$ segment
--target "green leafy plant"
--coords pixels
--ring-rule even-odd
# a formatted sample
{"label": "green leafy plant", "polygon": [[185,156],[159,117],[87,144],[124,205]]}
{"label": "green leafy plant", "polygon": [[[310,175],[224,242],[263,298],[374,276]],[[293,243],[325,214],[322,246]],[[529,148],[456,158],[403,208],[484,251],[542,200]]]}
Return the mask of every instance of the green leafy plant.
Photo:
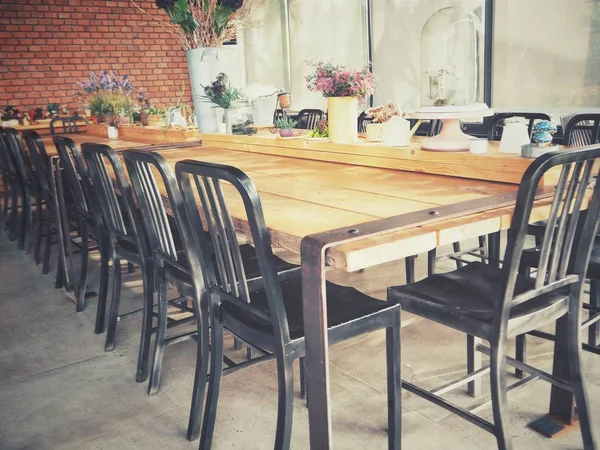
{"label": "green leafy plant", "polygon": [[257,129],[256,128],[251,120],[247,120],[246,122],[232,125],[232,134],[237,135],[252,135],[257,133]]}
{"label": "green leafy plant", "polygon": [[209,102],[224,109],[230,109],[232,102],[233,102],[242,98],[242,91],[239,89],[232,86],[229,82],[227,75],[221,72],[216,78],[216,80],[207,86],[202,86],[204,90],[204,99]]}
{"label": "green leafy plant", "polygon": [[291,129],[295,128],[298,123],[298,121],[293,119],[292,118],[288,116],[284,116],[284,117],[279,118],[275,121],[275,125],[277,128],[284,129]]}
{"label": "green leafy plant", "polygon": [[315,129],[313,130],[309,133],[309,137],[316,138],[328,138],[329,136],[328,124],[327,120],[320,120],[316,125]]}
{"label": "green leafy plant", "polygon": [[168,21],[154,15],[149,14],[134,0],[130,0],[133,5],[141,11],[160,23],[163,29],[171,33],[179,42],[185,50],[206,47],[217,47],[222,46],[224,42],[230,41],[236,37],[238,27],[243,27],[247,22],[254,8],[265,0],[155,0],[155,6],[167,13]]}

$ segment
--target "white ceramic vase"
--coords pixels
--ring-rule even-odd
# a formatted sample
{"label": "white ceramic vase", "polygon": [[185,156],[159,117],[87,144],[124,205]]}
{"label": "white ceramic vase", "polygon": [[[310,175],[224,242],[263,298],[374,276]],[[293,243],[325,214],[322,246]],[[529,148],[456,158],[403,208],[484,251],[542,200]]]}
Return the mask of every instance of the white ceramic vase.
{"label": "white ceramic vase", "polygon": [[108,129],[108,138],[111,139],[118,139],[118,128],[113,126],[109,126]]}
{"label": "white ceramic vase", "polygon": [[213,47],[207,48],[199,48],[186,51],[194,108],[199,132],[204,133],[213,133],[218,131],[218,123],[214,106],[203,98],[204,94],[204,90],[203,86],[207,86],[214,81],[220,70],[219,60],[218,56],[219,48]]}
{"label": "white ceramic vase", "polygon": [[530,142],[527,125],[523,123],[506,123],[503,128],[499,151],[502,153],[513,153],[517,154],[521,153],[521,146]]}
{"label": "white ceramic vase", "polygon": [[357,128],[358,112],[358,100],[353,97],[328,97],[328,118],[329,138],[331,142],[336,143],[346,144],[355,143],[358,139]]}

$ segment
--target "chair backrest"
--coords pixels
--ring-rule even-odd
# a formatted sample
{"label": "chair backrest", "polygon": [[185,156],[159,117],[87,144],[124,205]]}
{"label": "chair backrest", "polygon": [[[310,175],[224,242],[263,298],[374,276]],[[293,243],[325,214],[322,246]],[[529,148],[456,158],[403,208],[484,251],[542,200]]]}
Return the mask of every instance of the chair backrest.
{"label": "chair backrest", "polygon": [[43,192],[50,193],[51,189],[49,178],[49,162],[45,146],[39,134],[33,130],[26,130],[22,133],[29,152],[30,159],[39,185]]}
{"label": "chair backrest", "polygon": [[573,146],[582,146],[594,144],[600,142],[600,114],[580,114],[568,117],[566,122],[563,122],[563,145]]}
{"label": "chair backrest", "polygon": [[304,109],[299,112],[297,117],[298,123],[296,128],[301,129],[314,129],[319,121],[322,120],[325,114],[322,110],[318,109]]}
{"label": "chair backrest", "polygon": [[[597,174],[593,164],[600,159],[600,146],[596,145],[570,151],[550,152],[539,157],[530,166],[523,176],[519,189],[504,260],[503,270],[507,281],[503,301],[498,303],[495,319],[498,326],[505,325],[511,310],[526,302],[532,302],[543,293],[570,286],[572,292],[579,296],[574,300],[580,300],[585,274],[598,224],[600,212],[600,183],[596,183],[592,191],[589,184]],[[543,175],[550,169],[560,170],[560,176],[556,188],[549,198],[552,202],[545,232],[539,254],[538,271],[533,288],[516,296],[514,294],[518,271],[529,223],[533,220],[532,213],[536,193]],[[587,204],[587,214],[581,214]],[[579,220],[583,215],[586,220]]]}
{"label": "chair backrest", "polygon": [[17,170],[11,153],[12,153],[8,146],[8,138],[5,129],[0,127],[0,172],[2,175],[4,182],[11,183],[15,181],[17,176]]}
{"label": "chair backrest", "polygon": [[532,113],[506,112],[504,113],[497,113],[489,120],[487,128],[488,134],[488,140],[500,140],[501,138],[505,119],[516,117],[522,117],[528,120],[528,133],[531,138],[533,126],[536,120],[550,120],[550,118],[547,114],[541,113]]}
{"label": "chair backrest", "polygon": [[85,215],[92,215],[93,206],[92,188],[88,172],[80,152],[75,143],[72,139],[62,136],[53,136],[53,140],[59,155],[60,165],[62,167],[67,184],[71,191],[75,201],[75,205],[79,212]]}
{"label": "chair backrest", "polygon": [[[242,312],[262,321],[267,327],[271,326],[275,336],[284,342],[289,339],[289,330],[281,290],[271,246],[270,234],[267,229],[258,193],[252,181],[240,170],[233,167],[197,161],[186,160],[176,163],[177,178],[189,220],[190,229],[198,232],[194,234],[205,278],[205,285],[210,286],[212,293],[216,289],[223,294],[220,302],[225,302]],[[268,303],[268,312],[255,306],[250,295],[232,217],[229,212],[231,205],[239,214],[244,210],[257,256]]]}
{"label": "chair backrest", "polygon": [[357,121],[357,128],[359,133],[365,133],[366,131],[366,126],[372,123],[373,122],[373,118],[374,117],[367,115],[365,111],[364,111],[359,114]]}
{"label": "chair backrest", "polygon": [[[199,262],[196,258],[194,253],[188,251],[193,245],[192,238],[186,225],[187,219],[173,170],[165,159],[158,153],[133,150],[126,150],[123,155],[133,190],[138,201],[139,209],[152,254],[164,263],[189,271],[192,278],[202,281],[202,274]],[[175,219],[175,223],[188,264],[184,268],[175,243],[175,237],[167,213],[167,209],[171,210]],[[168,202],[168,206],[159,189],[159,183],[165,186]],[[201,295],[199,290],[195,295]]]}
{"label": "chair backrest", "polygon": [[4,128],[5,145],[11,157],[13,167],[16,175],[28,193],[35,187],[31,184],[36,182],[36,180],[32,179],[33,171],[29,157],[24,147],[20,133],[16,130],[11,128]]}
{"label": "chair backrest", "polygon": [[140,213],[134,201],[131,187],[127,179],[120,159],[110,146],[101,144],[85,143],[82,146],[82,152],[88,168],[95,190],[104,223],[116,237],[134,240],[143,259],[151,256],[147,243],[145,231],[141,220]]}
{"label": "chair backrest", "polygon": [[50,134],[54,134],[58,133],[65,134],[70,134],[86,132],[89,124],[89,123],[86,117],[75,115],[77,116],[57,116],[53,118],[50,122]]}

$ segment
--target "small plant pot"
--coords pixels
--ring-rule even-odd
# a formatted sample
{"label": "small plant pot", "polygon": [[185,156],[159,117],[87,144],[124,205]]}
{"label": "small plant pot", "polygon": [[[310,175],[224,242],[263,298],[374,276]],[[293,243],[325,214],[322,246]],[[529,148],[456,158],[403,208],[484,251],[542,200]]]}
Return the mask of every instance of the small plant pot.
{"label": "small plant pot", "polygon": [[118,128],[113,126],[109,126],[107,130],[109,139],[118,139]]}
{"label": "small plant pot", "polygon": [[294,136],[294,129],[288,129],[280,128],[279,131],[279,135],[282,137],[290,137]]}

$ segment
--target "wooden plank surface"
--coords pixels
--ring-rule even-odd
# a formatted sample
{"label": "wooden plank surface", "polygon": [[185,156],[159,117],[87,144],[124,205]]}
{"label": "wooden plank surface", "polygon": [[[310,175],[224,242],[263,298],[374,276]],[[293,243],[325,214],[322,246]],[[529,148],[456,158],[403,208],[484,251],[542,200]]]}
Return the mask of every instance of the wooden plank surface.
{"label": "wooden plank surface", "polygon": [[[243,136],[212,133],[200,133],[203,144],[207,146],[265,154],[373,167],[394,169],[411,172],[445,175],[457,177],[518,184],[527,168],[533,160],[513,154],[499,153],[499,142],[490,140],[488,154],[472,154],[468,152],[440,152],[422,151],[420,147],[421,138],[414,138],[409,147],[390,147],[377,143],[371,143],[361,139],[355,144],[347,145],[335,144],[325,141],[305,139],[283,139],[270,133],[262,133],[252,136]],[[556,172],[550,172],[544,179],[545,184],[555,184],[557,177]]]}
{"label": "wooden plank surface", "polygon": [[[199,136],[197,128],[184,129],[182,128],[172,128],[166,129],[163,127],[149,126],[143,127],[138,124],[127,124],[119,126],[119,139],[156,144],[157,143],[182,142],[188,142],[199,141]],[[88,133],[102,137],[107,136],[107,124],[91,124],[88,129]]]}
{"label": "wooden plank surface", "polygon": [[[346,227],[410,212],[431,209],[440,206],[516,191],[517,185],[416,173],[408,174],[393,170],[354,166],[206,147],[198,147],[181,150],[173,150],[163,154],[171,166],[184,159],[200,160],[236,166],[245,172],[253,181],[259,191],[267,225],[271,234],[273,245],[298,253],[303,236],[340,227]],[[508,228],[513,208],[502,208],[462,218],[444,221],[424,227],[418,227],[362,240],[331,249],[327,255],[328,264],[339,269],[351,271],[430,250],[437,245]],[[236,228],[243,234],[248,235],[248,228],[243,207],[233,188],[225,186],[224,191],[230,203],[230,209]]]}
{"label": "wooden plank surface", "polygon": [[[89,142],[108,145],[117,150],[123,150],[129,148],[148,146],[149,143],[120,140],[115,140],[88,134],[89,133],[82,133],[78,134],[74,134],[64,135],[74,140],[79,147],[82,143]],[[57,155],[57,151],[52,140],[52,136],[42,136],[42,140],[45,146],[48,156],[52,157]]]}

